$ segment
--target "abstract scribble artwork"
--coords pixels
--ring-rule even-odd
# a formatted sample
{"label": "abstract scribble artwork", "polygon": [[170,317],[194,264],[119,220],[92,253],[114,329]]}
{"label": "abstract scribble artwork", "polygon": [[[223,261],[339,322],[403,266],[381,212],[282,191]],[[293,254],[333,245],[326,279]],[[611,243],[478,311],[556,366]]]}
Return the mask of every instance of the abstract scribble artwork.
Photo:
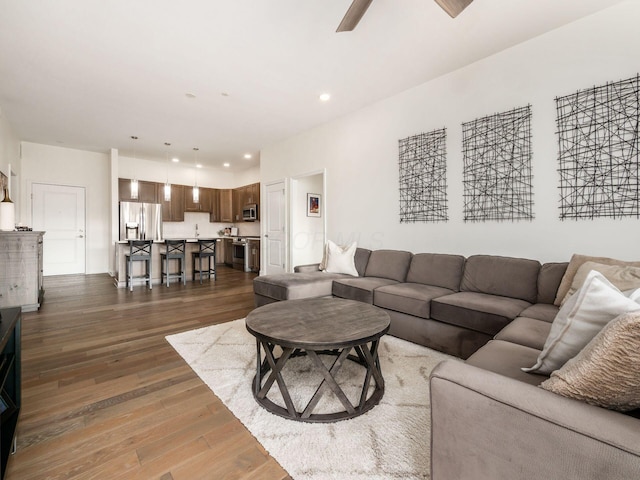
{"label": "abstract scribble artwork", "polygon": [[560,194],[560,219],[593,219],[599,217],[619,218],[626,217],[640,217],[639,144],[640,100],[640,74],[636,77],[584,90],[556,99],[559,152]]}
{"label": "abstract scribble artwork", "polygon": [[444,128],[399,140],[399,172],[400,194],[400,222],[404,223],[448,221],[446,186],[446,132]]}
{"label": "abstract scribble artwork", "polygon": [[533,219],[533,202],[531,160],[532,155],[531,142],[531,107],[527,106],[484,117],[462,124],[463,136],[463,155],[464,221],[500,221],[529,220]]}

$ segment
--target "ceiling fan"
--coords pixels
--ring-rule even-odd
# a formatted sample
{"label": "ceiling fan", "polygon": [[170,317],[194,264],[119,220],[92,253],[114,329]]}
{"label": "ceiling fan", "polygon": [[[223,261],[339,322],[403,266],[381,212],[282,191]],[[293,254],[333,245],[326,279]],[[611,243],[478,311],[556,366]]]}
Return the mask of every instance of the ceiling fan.
{"label": "ceiling fan", "polygon": [[[351,31],[356,27],[373,0],[353,0],[353,1],[339,25],[336,32]],[[462,12],[473,0],[435,0],[453,19]]]}

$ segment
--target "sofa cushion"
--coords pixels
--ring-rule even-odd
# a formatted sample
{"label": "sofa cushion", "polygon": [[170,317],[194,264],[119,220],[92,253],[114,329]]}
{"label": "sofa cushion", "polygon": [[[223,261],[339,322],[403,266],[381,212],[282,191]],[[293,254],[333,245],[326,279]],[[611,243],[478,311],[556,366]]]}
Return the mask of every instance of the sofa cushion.
{"label": "sofa cushion", "polygon": [[588,275],[583,286],[564,303],[554,321],[543,349],[534,365],[524,369],[528,372],[547,374],[562,367],[568,360],[578,354],[605,325],[614,318],[623,313],[640,310],[640,305],[622,293],[597,271],[591,271]]}
{"label": "sofa cushion", "polygon": [[551,327],[551,323],[546,321],[520,316],[511,322],[496,335],[493,339],[501,340],[518,344],[541,350],[543,349],[545,341],[549,334]]}
{"label": "sofa cushion", "polygon": [[360,277],[358,278],[343,278],[334,280],[332,287],[332,294],[337,297],[359,301],[371,304],[373,303],[373,290],[379,287],[399,283],[393,280],[387,278],[369,277]]}
{"label": "sofa cushion", "polygon": [[640,267],[636,267],[629,265],[608,265],[590,261],[587,261],[579,267],[575,275],[567,293],[561,302],[561,305],[582,286],[588,274],[591,270],[595,270],[602,274],[605,278],[621,291],[636,289],[640,287]]}
{"label": "sofa cushion", "polygon": [[590,261],[608,265],[629,265],[637,267],[640,267],[640,262],[628,262],[607,257],[596,257],[577,254],[573,254],[571,258],[568,266],[558,289],[554,304],[560,305],[570,288],[574,277],[579,267],[585,262]]}
{"label": "sofa cushion", "polygon": [[365,277],[376,277],[389,279],[401,282],[405,281],[412,255],[411,252],[394,250],[376,250],[371,252],[365,272]]}
{"label": "sofa cushion", "polygon": [[532,360],[534,362],[540,351],[530,347],[500,340],[491,340],[467,359],[466,363],[533,385],[538,385],[548,377],[539,375],[529,374],[522,371],[521,367],[528,365]]}
{"label": "sofa cushion", "polygon": [[494,335],[515,318],[526,308],[532,305],[524,300],[513,298],[474,292],[460,292],[433,299],[431,303],[431,318],[447,323],[460,326],[491,335]]}
{"label": "sofa cushion", "polygon": [[441,287],[454,291],[459,291],[465,260],[464,256],[444,254],[421,253],[413,255],[406,279],[406,282],[430,285]]}
{"label": "sofa cushion", "polygon": [[310,273],[292,273],[257,276],[253,281],[253,285],[254,293],[277,300],[288,300],[315,297],[330,296],[332,291],[332,284],[335,279],[350,278],[349,276],[341,274],[333,274],[318,271]]}
{"label": "sofa cushion", "polygon": [[430,317],[430,304],[432,299],[441,296],[454,293],[451,289],[417,283],[398,283],[377,288],[374,292],[373,301],[374,305],[387,309],[407,314],[426,319]]}
{"label": "sofa cushion", "polygon": [[486,255],[476,255],[469,257],[466,261],[460,291],[476,292],[520,299],[524,300],[530,303],[537,303],[537,284],[540,265],[538,261],[527,259]]}
{"label": "sofa cushion", "polygon": [[558,394],[586,402],[595,405],[622,411],[629,411],[640,407],[640,335],[640,313],[635,312],[622,315],[613,320],[583,349],[560,369],[553,372],[548,380],[542,383],[541,387]]}
{"label": "sofa cushion", "polygon": [[562,262],[560,263],[546,263],[542,265],[539,272],[537,285],[538,291],[537,303],[553,304],[561,281],[566,271],[569,262]]}
{"label": "sofa cushion", "polygon": [[547,322],[552,323],[556,316],[560,308],[552,304],[542,304],[538,303],[531,306],[527,308],[520,313],[520,316],[542,320]]}

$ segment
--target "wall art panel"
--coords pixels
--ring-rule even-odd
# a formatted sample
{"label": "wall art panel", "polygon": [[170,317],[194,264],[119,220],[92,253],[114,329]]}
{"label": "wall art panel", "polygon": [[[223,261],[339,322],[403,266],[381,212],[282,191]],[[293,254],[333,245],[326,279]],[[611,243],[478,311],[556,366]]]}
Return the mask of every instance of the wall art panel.
{"label": "wall art panel", "polygon": [[532,177],[531,159],[532,155],[531,142],[531,107],[527,106],[484,117],[462,124],[463,138],[463,155],[464,221],[499,221],[530,220],[534,219],[533,210]]}
{"label": "wall art panel", "polygon": [[399,140],[400,223],[430,222],[448,221],[448,216],[446,188],[446,130],[444,128]]}
{"label": "wall art panel", "polygon": [[559,152],[560,196],[560,219],[593,219],[599,217],[619,218],[626,217],[640,217],[639,144],[639,117],[640,75],[636,77],[584,90],[556,99]]}

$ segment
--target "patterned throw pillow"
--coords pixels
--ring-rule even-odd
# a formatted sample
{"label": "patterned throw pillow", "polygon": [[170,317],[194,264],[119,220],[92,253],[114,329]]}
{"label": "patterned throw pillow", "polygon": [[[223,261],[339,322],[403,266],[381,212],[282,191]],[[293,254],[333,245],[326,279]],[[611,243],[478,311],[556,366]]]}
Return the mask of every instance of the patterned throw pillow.
{"label": "patterned throw pillow", "polygon": [[595,405],[620,411],[629,411],[640,407],[640,335],[640,312],[637,311],[621,315],[609,323],[577,356],[570,360],[560,369],[552,373],[550,378],[542,383],[541,387],[557,394],[583,401]]}

